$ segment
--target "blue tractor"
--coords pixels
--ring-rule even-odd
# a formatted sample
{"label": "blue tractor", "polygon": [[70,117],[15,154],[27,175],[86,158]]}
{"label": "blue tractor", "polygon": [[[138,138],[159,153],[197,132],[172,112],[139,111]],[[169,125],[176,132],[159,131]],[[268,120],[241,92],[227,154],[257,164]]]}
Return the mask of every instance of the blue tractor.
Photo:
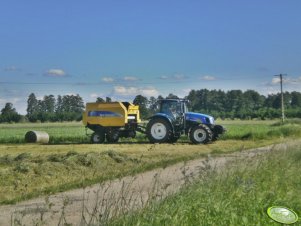
{"label": "blue tractor", "polygon": [[158,108],[158,113],[155,114],[150,118],[145,131],[148,138],[151,143],[175,143],[179,139],[182,134],[188,135],[192,143],[197,144],[205,144],[209,142],[217,140],[219,136],[225,132],[225,128],[220,125],[215,125],[214,118],[208,115],[198,113],[188,112],[187,105],[188,100],[180,99],[163,99],[159,101]]}

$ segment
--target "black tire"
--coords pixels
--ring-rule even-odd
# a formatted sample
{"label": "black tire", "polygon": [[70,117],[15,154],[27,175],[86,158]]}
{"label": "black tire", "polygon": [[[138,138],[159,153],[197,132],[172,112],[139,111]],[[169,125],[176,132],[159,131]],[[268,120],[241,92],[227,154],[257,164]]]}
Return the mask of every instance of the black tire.
{"label": "black tire", "polygon": [[201,124],[200,125],[194,126],[191,130],[189,134],[189,137],[192,143],[197,144],[205,144],[211,141],[212,141],[213,135],[213,134],[209,127],[205,125]]}
{"label": "black tire", "polygon": [[212,141],[216,141],[219,137],[221,135],[217,134],[213,134]]}
{"label": "black tire", "polygon": [[176,143],[179,138],[180,137],[177,137],[173,135],[171,135],[168,141],[170,143]]}
{"label": "black tire", "polygon": [[169,141],[170,136],[172,133],[170,124],[166,120],[159,118],[155,118],[151,120],[150,120],[148,124],[147,123],[146,134],[148,138],[151,143],[164,143]]}
{"label": "black tire", "polygon": [[103,132],[94,132],[91,137],[91,142],[94,143],[98,143],[100,144],[104,142],[105,140],[105,133]]}
{"label": "black tire", "polygon": [[117,143],[119,140],[119,135],[118,131],[112,131],[106,134],[106,138],[108,143]]}
{"label": "black tire", "polygon": [[212,141],[215,141],[224,133],[225,129],[220,125],[215,125],[213,128],[213,136]]}

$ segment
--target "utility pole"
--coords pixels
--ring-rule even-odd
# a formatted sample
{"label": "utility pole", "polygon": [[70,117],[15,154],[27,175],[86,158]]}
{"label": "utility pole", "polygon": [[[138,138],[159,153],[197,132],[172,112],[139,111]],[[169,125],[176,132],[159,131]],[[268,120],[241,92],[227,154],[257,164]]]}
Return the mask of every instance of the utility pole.
{"label": "utility pole", "polygon": [[277,75],[274,75],[280,78],[280,82],[281,94],[281,103],[282,119],[282,123],[284,123],[284,117],[285,119],[284,110],[284,105],[283,90],[283,76],[287,75],[285,74],[281,74]]}

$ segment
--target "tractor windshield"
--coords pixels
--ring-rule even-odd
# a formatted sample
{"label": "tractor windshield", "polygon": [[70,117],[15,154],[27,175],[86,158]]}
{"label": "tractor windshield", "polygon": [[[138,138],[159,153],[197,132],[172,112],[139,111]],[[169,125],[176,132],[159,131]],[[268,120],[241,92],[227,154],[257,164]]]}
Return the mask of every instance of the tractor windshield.
{"label": "tractor windshield", "polygon": [[161,106],[161,112],[169,115],[175,118],[176,118],[181,115],[182,111],[181,104],[181,102],[175,101],[163,101]]}

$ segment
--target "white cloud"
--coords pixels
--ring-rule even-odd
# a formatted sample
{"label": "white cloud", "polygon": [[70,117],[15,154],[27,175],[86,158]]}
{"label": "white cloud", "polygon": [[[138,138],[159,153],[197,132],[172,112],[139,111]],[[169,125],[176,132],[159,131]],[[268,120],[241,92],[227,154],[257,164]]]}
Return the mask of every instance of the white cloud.
{"label": "white cloud", "polygon": [[211,81],[215,80],[217,79],[213,76],[207,75],[201,77],[202,80]]}
{"label": "white cloud", "polygon": [[91,99],[92,98],[96,98],[100,96],[96,93],[94,93],[90,94]]}
{"label": "white cloud", "polygon": [[9,67],[5,67],[4,70],[5,71],[10,72],[19,71],[20,69],[18,67],[14,66],[7,66]]}
{"label": "white cloud", "polygon": [[136,77],[132,76],[126,76],[122,79],[125,81],[135,81],[140,80]]}
{"label": "white cloud", "polygon": [[168,76],[162,75],[164,76],[160,76],[159,79],[165,80],[169,78]]}
{"label": "white cloud", "polygon": [[116,95],[124,96],[128,96],[132,97],[140,94],[141,95],[149,97],[151,96],[155,96],[159,95],[159,93],[157,89],[152,87],[133,87],[118,86],[114,86],[113,90],[113,94]]}
{"label": "white cloud", "polygon": [[171,77],[173,78],[171,79],[182,80],[187,78],[187,76],[181,74],[177,74]]}
{"label": "white cloud", "polygon": [[153,96],[155,97],[159,95],[159,94],[158,90],[152,87],[148,87],[141,90],[142,95],[146,96],[148,97]]}
{"label": "white cloud", "polygon": [[166,80],[180,80],[187,79],[188,77],[182,74],[174,74],[176,75],[168,76],[164,75],[159,77],[159,79]]}
{"label": "white cloud", "polygon": [[301,76],[297,78],[286,78],[282,79],[284,80],[284,83],[295,85],[301,84]]}
{"label": "white cloud", "polygon": [[49,70],[45,72],[46,77],[47,76],[54,77],[63,77],[67,76],[66,72],[64,70],[60,69],[49,69]]}
{"label": "white cloud", "polygon": [[184,88],[186,89],[182,89],[182,94],[183,92],[184,96],[189,94],[189,92],[193,89],[189,88]]}
{"label": "white cloud", "polygon": [[130,87],[118,86],[114,86],[113,90],[114,94],[125,96],[132,96],[137,94],[138,92],[138,88],[134,87]]}
{"label": "white cloud", "polygon": [[275,77],[274,79],[273,77],[271,84],[274,85],[280,83],[280,78],[279,77]]}
{"label": "white cloud", "polygon": [[[289,85],[300,85],[301,83],[301,76],[297,78],[283,77],[283,83]],[[280,82],[280,78],[278,77],[274,77],[271,82],[272,83],[267,83],[267,85],[278,85]]]}
{"label": "white cloud", "polygon": [[103,97],[106,95],[102,93],[91,93],[89,96],[90,98],[95,99],[99,97]]}
{"label": "white cloud", "polygon": [[100,80],[104,81],[102,82],[111,83],[115,81],[114,78],[110,77],[104,77]]}

